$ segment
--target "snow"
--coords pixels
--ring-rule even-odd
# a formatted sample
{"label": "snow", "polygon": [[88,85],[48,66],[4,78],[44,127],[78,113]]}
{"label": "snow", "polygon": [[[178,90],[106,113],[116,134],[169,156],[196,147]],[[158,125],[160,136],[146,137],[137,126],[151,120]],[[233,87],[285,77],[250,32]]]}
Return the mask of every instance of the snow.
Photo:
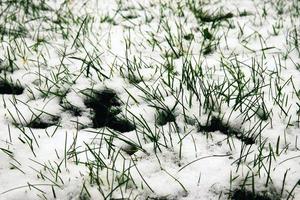
{"label": "snow", "polygon": [[[266,193],[273,198],[300,199],[300,188],[298,183],[300,179],[299,128],[299,106],[300,70],[295,68],[300,61],[299,52],[296,48],[295,30],[299,32],[299,14],[292,16],[294,1],[287,1],[280,16],[275,3],[268,1],[211,1],[200,7],[212,13],[221,9],[225,13],[231,12],[234,16],[213,27],[213,23],[199,23],[184,1],[143,1],[139,0],[121,1],[91,1],[45,1],[54,10],[40,11],[42,16],[49,16],[49,20],[38,19],[25,23],[27,19],[23,11],[16,14],[29,30],[27,37],[11,39],[7,36],[1,39],[0,58],[0,79],[19,84],[25,88],[22,95],[0,94],[0,200],[37,199],[181,199],[189,200],[204,199],[228,199],[230,193],[245,183],[247,190],[255,189],[256,193]],[[113,90],[119,98],[121,112],[115,115],[135,125],[135,130],[122,133],[106,127],[93,128],[94,111],[85,105],[86,96],[85,91],[101,91],[107,89]],[[238,135],[226,135],[220,130],[206,132],[200,129],[209,125],[212,117],[220,119],[223,125],[239,132],[245,132],[256,138],[254,144],[245,144]],[[206,56],[201,54],[202,45],[211,42],[204,39],[203,31],[206,27],[214,36],[212,52]],[[174,122],[167,122],[161,126],[157,124],[157,114],[163,109],[171,110],[175,117]],[[63,30],[52,21],[60,20],[60,13],[67,22],[62,22]],[[267,120],[261,119],[264,113],[262,103],[269,114]],[[47,41],[35,47],[37,38],[43,38]],[[190,41],[182,36],[191,32],[194,38]],[[46,123],[45,127],[35,127],[35,121]],[[13,67],[12,73],[3,69],[11,63]],[[278,33],[274,35],[274,26],[279,24]],[[246,11],[250,15],[238,16],[241,11]],[[199,91],[199,96],[195,96],[192,90]],[[72,16],[66,14],[69,8]],[[263,17],[265,8],[268,14]],[[5,8],[0,3],[1,11]],[[238,94],[241,86],[243,91]],[[108,111],[113,112],[114,106]],[[75,115],[75,110],[81,114]]]}

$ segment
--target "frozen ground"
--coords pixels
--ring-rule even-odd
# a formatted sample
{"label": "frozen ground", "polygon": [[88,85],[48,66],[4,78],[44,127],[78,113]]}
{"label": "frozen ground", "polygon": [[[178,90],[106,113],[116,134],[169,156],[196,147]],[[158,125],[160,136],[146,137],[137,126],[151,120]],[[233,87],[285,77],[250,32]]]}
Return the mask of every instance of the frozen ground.
{"label": "frozen ground", "polygon": [[0,5],[0,200],[39,199],[78,199],[82,200],[119,199],[195,200],[200,199],[300,199],[300,153],[299,149],[300,123],[300,2],[296,0],[231,0],[223,1],[205,0],[201,1],[145,0],[116,1],[106,0],[54,0],[50,1],[26,0],[1,0]]}

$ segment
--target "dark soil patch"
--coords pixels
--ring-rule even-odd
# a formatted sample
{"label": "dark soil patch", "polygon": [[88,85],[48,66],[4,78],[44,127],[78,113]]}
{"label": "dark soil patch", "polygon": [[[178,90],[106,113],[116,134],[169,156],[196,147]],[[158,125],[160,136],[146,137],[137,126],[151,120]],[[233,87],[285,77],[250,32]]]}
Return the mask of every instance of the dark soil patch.
{"label": "dark soil patch", "polygon": [[231,18],[235,16],[231,13],[228,13],[224,14],[220,13],[215,15],[210,15],[206,13],[202,13],[195,16],[203,22],[213,22],[225,20]]}
{"label": "dark soil patch", "polygon": [[253,194],[252,192],[242,189],[238,189],[234,191],[233,192],[231,199],[234,200],[272,200],[275,199],[270,197],[266,194],[262,194],[256,193],[258,194]]}
{"label": "dark soil patch", "polygon": [[253,144],[255,143],[255,139],[245,136],[244,135],[242,132],[240,132],[234,128],[229,126],[228,124],[224,124],[221,119],[220,119],[216,117],[212,117],[210,123],[207,123],[207,125],[199,125],[199,131],[210,132],[219,131],[224,134],[230,136],[234,136],[242,141],[246,144],[249,145],[249,144]]}
{"label": "dark soil patch", "polygon": [[258,108],[256,112],[257,116],[262,120],[265,121],[269,119],[269,115],[270,115],[266,108],[266,107],[264,104]]}
{"label": "dark soil patch", "polygon": [[138,151],[139,149],[136,145],[132,144],[129,145],[129,146],[125,148],[120,148],[129,155],[132,155]]}
{"label": "dark soil patch", "polygon": [[202,33],[202,34],[204,38],[204,39],[208,40],[212,40],[213,38],[212,32],[211,34],[209,30],[207,29],[209,28],[205,28]]}
{"label": "dark soil patch", "polygon": [[116,116],[121,112],[121,107],[120,109],[121,104],[116,93],[112,90],[108,89],[106,89],[102,91],[98,91],[90,90],[90,92],[84,94],[88,97],[85,101],[85,105],[90,108],[93,109],[94,113],[93,119],[93,128],[109,127],[110,128],[117,131],[122,132],[126,132],[131,131],[135,129],[135,126],[129,121],[125,119],[122,119]]}
{"label": "dark soil patch", "polygon": [[59,117],[52,117],[51,119],[47,121],[39,119],[40,118],[37,118],[33,120],[26,125],[26,127],[37,129],[43,129],[47,128],[51,126],[57,125],[59,121]]}
{"label": "dark soil patch", "polygon": [[79,108],[75,106],[68,102],[65,102],[65,103],[61,101],[60,104],[63,108],[65,110],[72,114],[72,115],[77,117],[82,116],[82,110]]}
{"label": "dark soil patch", "polygon": [[24,89],[23,87],[19,85],[15,85],[5,80],[0,80],[0,94],[10,94],[19,95],[23,93]]}
{"label": "dark soil patch", "polygon": [[68,110],[72,115],[77,117],[82,116],[82,110],[78,109],[80,108],[74,107],[69,108]]}
{"label": "dark soil patch", "polygon": [[117,131],[122,132],[127,132],[131,131],[135,129],[135,127],[132,123],[131,124],[128,120],[119,118],[115,116],[116,117],[113,117],[111,121],[107,124],[107,128],[108,127]]}
{"label": "dark soil patch", "polygon": [[161,126],[162,126],[168,123],[169,122],[175,122],[176,118],[172,111],[168,110],[169,111],[162,110],[164,111],[158,111],[157,114],[156,119],[156,123]]}
{"label": "dark soil patch", "polygon": [[205,11],[200,7],[196,7],[195,4],[189,4],[189,8],[194,15],[197,20],[204,23],[213,22],[213,23],[218,22],[220,21],[229,19],[234,17],[234,14],[230,12],[228,13],[222,13],[221,11],[213,13],[208,13],[210,12]]}
{"label": "dark soil patch", "polygon": [[190,33],[185,35],[182,37],[186,40],[190,41],[194,39],[194,34]]}
{"label": "dark soil patch", "polygon": [[251,15],[251,13],[245,10],[239,13],[240,18],[241,17],[243,17]]}

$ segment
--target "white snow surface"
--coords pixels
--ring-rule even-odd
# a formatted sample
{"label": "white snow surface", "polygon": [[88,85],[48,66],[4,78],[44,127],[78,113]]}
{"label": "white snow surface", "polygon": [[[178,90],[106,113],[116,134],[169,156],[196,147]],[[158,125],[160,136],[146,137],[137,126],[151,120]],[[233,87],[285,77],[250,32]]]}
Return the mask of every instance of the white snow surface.
{"label": "white snow surface", "polygon": [[[58,17],[54,11],[68,9],[78,21],[68,25],[68,37],[49,28],[49,22],[38,19],[25,25],[30,31],[26,36],[12,41],[6,36],[1,40],[0,57],[3,61],[0,67],[7,65],[8,51],[15,56],[13,62],[16,67],[12,72],[1,72],[0,77],[23,86],[24,90],[21,95],[0,94],[0,200],[62,199],[182,199],[186,200],[209,199],[229,199],[230,193],[244,184],[247,190],[283,199],[300,199],[300,156],[299,146],[300,90],[300,70],[295,68],[300,62],[300,51],[292,47],[293,30],[300,32],[300,19],[291,12],[294,1],[286,1],[279,16],[275,1],[245,0],[203,1],[203,9],[212,12],[220,10],[225,13],[233,13],[233,17],[222,21],[218,28],[213,29],[212,21],[201,25],[184,1],[159,0],[142,0],[116,1],[107,0],[71,1],[45,1],[51,9],[41,14],[53,20]],[[245,94],[257,86],[252,78],[261,83],[261,96],[256,99],[247,98],[242,106],[236,110],[234,98],[230,102],[220,101],[223,97],[213,92],[208,100],[216,109],[208,113],[196,96],[182,82],[183,67],[187,67],[182,57],[171,59],[172,49],[185,52],[195,70],[200,64],[206,79],[196,84],[199,91],[201,84],[216,86],[214,91],[221,91],[215,84],[234,80],[228,71],[221,67],[222,63],[233,70],[238,62],[246,84]],[[92,90],[99,91],[109,89],[115,91],[119,99],[121,112],[117,117],[125,117],[135,124],[135,130],[122,133],[106,127],[93,128],[93,110],[87,106],[85,91]],[[209,126],[213,118],[219,118],[222,123],[236,131],[252,134],[255,139],[254,145],[245,144],[239,136],[234,135],[229,137],[220,130],[204,131],[200,127]],[[202,42],[207,42],[202,34],[205,27],[212,31],[218,43],[212,53],[205,55],[200,54]],[[157,126],[159,118],[156,106],[172,110],[176,121]],[[263,109],[256,113],[257,105],[262,105],[271,115],[264,121],[253,115],[263,115]],[[45,128],[30,127],[31,121],[53,123]],[[169,86],[168,62],[172,62],[174,75]],[[175,39],[173,47],[168,44],[168,28]],[[128,71],[128,63],[139,65],[139,70]],[[230,90],[224,91],[237,98],[232,85],[225,84]],[[188,33],[194,34],[192,42],[181,38]],[[38,37],[47,41],[33,49]],[[79,109],[81,113],[76,116],[69,107]],[[205,99],[207,94],[199,92],[199,99]],[[273,34],[273,28],[278,25],[278,34]],[[278,87],[282,87],[280,99],[276,97],[279,91]],[[242,11],[248,12],[247,16],[239,16]],[[251,73],[258,69],[256,77]],[[268,13],[264,17],[263,9]],[[25,15],[21,12],[15,15]],[[69,15],[65,20],[71,20]],[[150,95],[157,94],[159,98]]]}

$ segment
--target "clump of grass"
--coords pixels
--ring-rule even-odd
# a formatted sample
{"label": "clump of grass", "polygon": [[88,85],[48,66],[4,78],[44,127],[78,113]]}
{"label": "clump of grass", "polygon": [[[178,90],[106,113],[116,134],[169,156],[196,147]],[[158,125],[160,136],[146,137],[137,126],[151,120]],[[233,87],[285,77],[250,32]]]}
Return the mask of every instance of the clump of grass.
{"label": "clump of grass", "polygon": [[14,38],[25,37],[28,33],[27,29],[23,26],[21,26],[21,25],[15,28],[8,28],[4,26],[0,25],[0,34],[2,38],[3,41],[3,36],[10,36]]}
{"label": "clump of grass", "polygon": [[6,59],[2,60],[0,57],[0,73],[2,73],[3,71],[4,74],[9,73],[13,73],[15,71],[15,67],[12,62],[12,60],[9,64]]}
{"label": "clump of grass", "polygon": [[19,95],[23,93],[24,89],[21,85],[18,84],[14,84],[5,79],[0,80],[0,94],[10,94]]}
{"label": "clump of grass", "polygon": [[255,142],[254,138],[249,137],[244,135],[245,134],[241,131],[235,128],[230,126],[228,123],[224,123],[220,118],[212,116],[210,120],[206,125],[201,125],[199,122],[199,131],[208,132],[212,132],[219,131],[224,134],[228,136],[234,136],[242,141],[246,144],[254,144]]}
{"label": "clump of grass", "polygon": [[113,25],[117,25],[117,24],[113,17],[108,16],[110,15],[106,15],[104,16],[100,19],[100,23],[105,23],[106,22]]}
{"label": "clump of grass", "polygon": [[120,109],[121,104],[116,93],[113,90],[107,89],[100,91],[91,90],[84,94],[88,97],[85,101],[85,105],[90,108],[93,109],[94,115],[92,120],[93,122],[93,128],[109,127],[110,128],[117,131],[122,132],[126,132],[131,131],[135,129],[135,127],[129,120],[121,118],[122,117],[117,116],[121,111],[121,107]]}

